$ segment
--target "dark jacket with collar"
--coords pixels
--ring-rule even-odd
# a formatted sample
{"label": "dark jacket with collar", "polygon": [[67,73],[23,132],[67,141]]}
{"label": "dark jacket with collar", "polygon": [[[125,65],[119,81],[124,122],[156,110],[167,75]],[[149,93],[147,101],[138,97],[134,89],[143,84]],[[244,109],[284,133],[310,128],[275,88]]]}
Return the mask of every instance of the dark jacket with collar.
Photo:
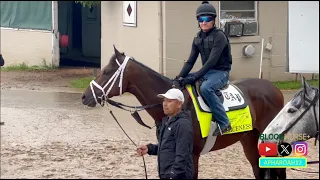
{"label": "dark jacket with collar", "polygon": [[168,121],[168,116],[164,117],[161,122],[157,129],[158,144],[148,144],[148,155],[158,155],[158,170],[160,179],[161,178],[186,179],[192,179],[194,174],[193,163],[193,129],[191,115],[189,111],[182,110],[180,113],[173,117]]}
{"label": "dark jacket with collar", "polygon": [[192,46],[191,52],[188,60],[187,60],[178,77],[186,77],[193,67],[196,61],[200,52],[203,67],[198,71],[194,73],[196,80],[202,77],[211,69],[230,72],[232,63],[231,47],[227,35],[220,29],[215,27],[207,32],[199,31],[193,41]]}

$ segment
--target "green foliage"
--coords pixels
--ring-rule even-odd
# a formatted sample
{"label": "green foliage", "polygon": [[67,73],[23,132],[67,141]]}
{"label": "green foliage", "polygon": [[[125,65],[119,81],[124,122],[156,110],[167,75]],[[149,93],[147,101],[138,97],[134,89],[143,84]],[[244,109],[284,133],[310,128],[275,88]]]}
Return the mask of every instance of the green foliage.
{"label": "green foliage", "polygon": [[[301,82],[299,81],[276,81],[278,82],[273,82],[273,86],[274,85],[278,88],[282,90],[296,90],[302,88]],[[307,80],[307,82],[310,86],[314,86],[318,88],[319,88],[319,80],[317,79],[313,79],[315,80]]]}
{"label": "green foliage", "polygon": [[38,65],[29,66],[24,62],[20,64],[14,65],[12,65],[1,67],[1,71],[30,71],[45,70],[43,71],[54,70],[58,68],[51,65],[47,65],[45,61],[43,61],[43,65],[40,66]]}
{"label": "green foliage", "polygon": [[86,7],[86,6],[90,8],[99,4],[100,4],[101,1],[75,1],[76,3],[80,3],[84,6],[82,7]]}
{"label": "green foliage", "polygon": [[92,80],[96,79],[95,78],[90,76],[91,77],[85,77],[71,80],[69,83],[72,88],[87,88]]}

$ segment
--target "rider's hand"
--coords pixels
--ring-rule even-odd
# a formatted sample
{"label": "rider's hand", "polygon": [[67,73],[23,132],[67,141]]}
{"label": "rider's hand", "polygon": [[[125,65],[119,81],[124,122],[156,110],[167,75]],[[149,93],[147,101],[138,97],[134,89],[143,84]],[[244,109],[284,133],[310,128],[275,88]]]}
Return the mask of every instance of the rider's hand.
{"label": "rider's hand", "polygon": [[184,87],[186,84],[191,84],[195,82],[196,80],[195,76],[193,75],[188,75],[186,78],[182,79],[181,83]]}
{"label": "rider's hand", "polygon": [[148,150],[148,147],[145,145],[141,145],[136,149],[138,150],[136,150],[138,155],[142,156],[146,154],[147,154]]}
{"label": "rider's hand", "polygon": [[177,76],[172,80],[175,81],[180,81],[184,78],[183,77]]}
{"label": "rider's hand", "polygon": [[177,76],[172,80],[175,81],[179,79],[179,76]]}

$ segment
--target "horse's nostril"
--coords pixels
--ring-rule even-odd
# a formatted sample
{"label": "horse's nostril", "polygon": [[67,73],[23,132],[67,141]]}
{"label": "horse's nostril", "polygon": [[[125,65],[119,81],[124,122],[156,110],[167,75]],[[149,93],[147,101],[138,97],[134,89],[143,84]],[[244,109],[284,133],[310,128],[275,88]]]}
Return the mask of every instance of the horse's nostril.
{"label": "horse's nostril", "polygon": [[83,95],[82,98],[83,101],[85,99],[85,95]]}

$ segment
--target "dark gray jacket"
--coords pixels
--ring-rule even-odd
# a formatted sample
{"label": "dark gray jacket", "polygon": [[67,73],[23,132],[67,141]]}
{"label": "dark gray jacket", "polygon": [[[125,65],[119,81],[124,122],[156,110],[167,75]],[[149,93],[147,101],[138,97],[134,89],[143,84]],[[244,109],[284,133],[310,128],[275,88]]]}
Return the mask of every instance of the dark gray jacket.
{"label": "dark gray jacket", "polygon": [[193,41],[192,46],[191,52],[189,58],[186,62],[181,71],[178,77],[186,77],[193,67],[196,61],[200,52],[203,67],[198,71],[194,74],[196,79],[202,78],[210,69],[213,69],[223,71],[230,71],[231,69],[232,61],[231,48],[228,37],[226,35],[223,31],[215,27],[207,32],[201,32],[203,31],[198,32],[196,36]]}
{"label": "dark gray jacket", "polygon": [[158,155],[158,169],[159,177],[164,179],[168,178],[179,179],[192,179],[194,174],[193,161],[193,129],[191,115],[189,111],[182,111],[173,117],[169,121],[167,116],[163,118],[160,124],[157,129],[158,144],[148,144],[148,155]]}

